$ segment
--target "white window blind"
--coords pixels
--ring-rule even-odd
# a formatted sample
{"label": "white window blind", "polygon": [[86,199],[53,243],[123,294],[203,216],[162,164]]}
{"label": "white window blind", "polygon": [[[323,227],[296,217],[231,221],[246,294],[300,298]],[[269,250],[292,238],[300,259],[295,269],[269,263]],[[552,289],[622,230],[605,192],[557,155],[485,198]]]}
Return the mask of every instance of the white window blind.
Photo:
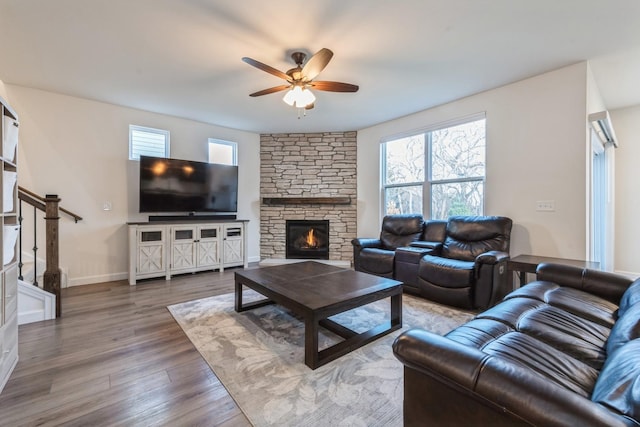
{"label": "white window blind", "polygon": [[140,160],[140,155],[158,157],[169,157],[169,131],[133,125],[130,125],[129,134],[129,160]]}

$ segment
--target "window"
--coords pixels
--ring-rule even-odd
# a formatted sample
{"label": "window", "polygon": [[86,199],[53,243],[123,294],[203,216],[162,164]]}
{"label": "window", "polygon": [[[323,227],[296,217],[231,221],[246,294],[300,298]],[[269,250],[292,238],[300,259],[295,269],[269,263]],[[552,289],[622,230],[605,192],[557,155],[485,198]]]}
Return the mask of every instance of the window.
{"label": "window", "polygon": [[129,160],[140,160],[140,155],[158,157],[169,157],[169,131],[133,125],[129,125]]}
{"label": "window", "polygon": [[237,143],[212,138],[208,138],[209,145],[208,156],[208,163],[216,163],[230,165],[237,165]]}
{"label": "window", "polygon": [[445,219],[452,215],[482,215],[484,202],[485,150],[486,146],[485,129],[485,117],[446,126],[387,141],[382,144],[384,206],[383,210],[384,214],[418,213],[423,214],[426,218]]}

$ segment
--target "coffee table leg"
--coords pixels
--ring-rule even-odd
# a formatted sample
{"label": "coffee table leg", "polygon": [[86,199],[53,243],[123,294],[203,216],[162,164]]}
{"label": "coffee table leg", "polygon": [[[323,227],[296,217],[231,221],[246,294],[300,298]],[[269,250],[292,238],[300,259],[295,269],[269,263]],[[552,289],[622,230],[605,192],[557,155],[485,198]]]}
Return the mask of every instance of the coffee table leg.
{"label": "coffee table leg", "polygon": [[319,322],[313,315],[305,316],[305,364],[312,369],[317,369],[319,361],[318,342]]}
{"label": "coffee table leg", "polygon": [[391,296],[390,300],[391,308],[390,319],[391,327],[398,326],[396,325],[402,326],[402,292]]}
{"label": "coffee table leg", "polygon": [[242,309],[242,285],[236,277],[235,282],[235,311],[238,312],[244,311]]}

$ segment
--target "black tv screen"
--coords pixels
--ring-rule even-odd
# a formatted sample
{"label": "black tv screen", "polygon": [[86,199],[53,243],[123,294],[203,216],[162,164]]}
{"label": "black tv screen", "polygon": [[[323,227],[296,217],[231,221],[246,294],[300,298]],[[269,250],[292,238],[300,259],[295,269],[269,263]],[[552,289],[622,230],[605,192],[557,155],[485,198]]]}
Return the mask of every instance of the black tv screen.
{"label": "black tv screen", "polygon": [[140,212],[237,212],[238,176],[238,166],[225,165],[175,159],[140,156]]}

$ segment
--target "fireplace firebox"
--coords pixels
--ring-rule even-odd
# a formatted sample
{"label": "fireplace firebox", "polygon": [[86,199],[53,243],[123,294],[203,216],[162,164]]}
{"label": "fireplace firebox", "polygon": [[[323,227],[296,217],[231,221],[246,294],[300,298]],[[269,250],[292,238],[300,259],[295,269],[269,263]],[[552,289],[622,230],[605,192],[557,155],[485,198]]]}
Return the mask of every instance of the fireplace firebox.
{"label": "fireplace firebox", "polygon": [[329,220],[286,220],[286,259],[329,259]]}

